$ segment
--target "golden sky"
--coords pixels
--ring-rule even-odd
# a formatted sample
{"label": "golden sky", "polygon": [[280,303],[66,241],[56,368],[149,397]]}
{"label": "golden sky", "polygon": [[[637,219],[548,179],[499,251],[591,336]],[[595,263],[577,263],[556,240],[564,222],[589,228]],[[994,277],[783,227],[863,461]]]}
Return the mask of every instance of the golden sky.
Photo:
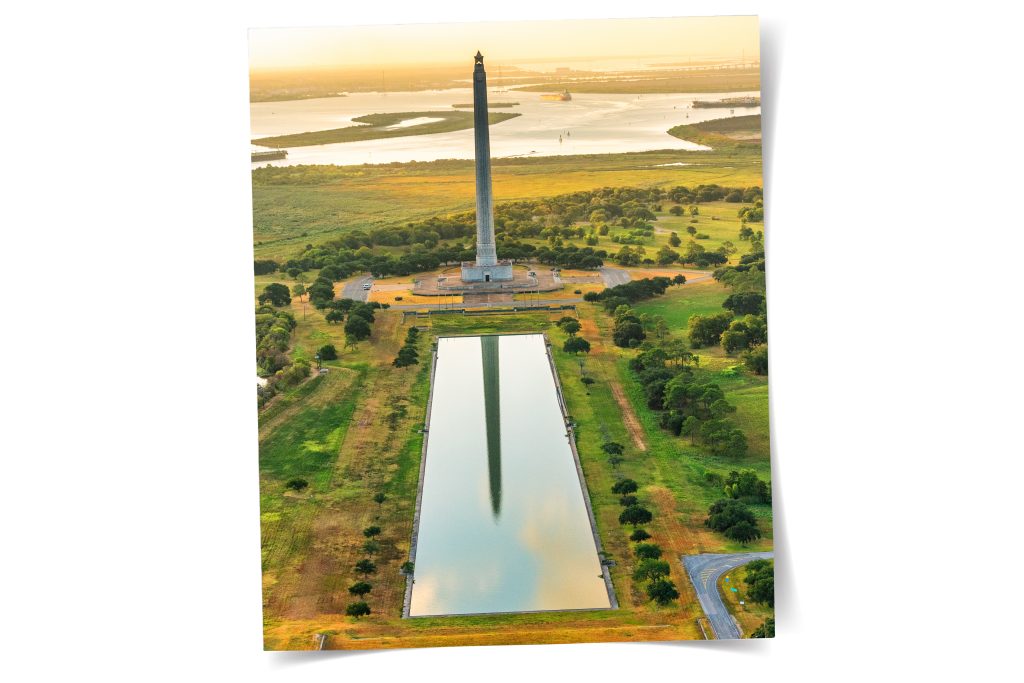
{"label": "golden sky", "polygon": [[250,66],[253,70],[284,68],[410,64],[455,64],[468,61],[479,48],[490,63],[512,63],[528,60],[565,60],[598,57],[624,58],[635,57],[665,61],[706,58],[758,57],[759,51],[758,20],[756,16],[733,17],[703,17],[440,24],[407,24],[351,27],[269,28],[251,29],[249,34]]}

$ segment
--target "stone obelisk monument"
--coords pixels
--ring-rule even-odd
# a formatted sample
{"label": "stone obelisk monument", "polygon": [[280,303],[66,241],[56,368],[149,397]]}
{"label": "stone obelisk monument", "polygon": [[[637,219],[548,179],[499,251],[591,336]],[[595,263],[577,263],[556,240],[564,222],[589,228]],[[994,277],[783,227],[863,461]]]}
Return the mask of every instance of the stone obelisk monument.
{"label": "stone obelisk monument", "polygon": [[476,186],[476,259],[474,263],[463,262],[461,275],[464,282],[499,282],[513,280],[512,263],[497,261],[493,212],[493,201],[491,175],[486,76],[483,63],[483,55],[478,51],[476,55],[473,76],[473,96]]}

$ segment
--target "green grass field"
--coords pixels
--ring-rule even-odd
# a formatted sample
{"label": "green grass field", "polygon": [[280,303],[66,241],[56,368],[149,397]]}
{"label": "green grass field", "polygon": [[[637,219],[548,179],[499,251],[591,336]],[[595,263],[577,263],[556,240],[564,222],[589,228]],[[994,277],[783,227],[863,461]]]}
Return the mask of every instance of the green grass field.
{"label": "green grass field", "polygon": [[[475,206],[475,175],[472,160],[331,167],[267,167],[253,170],[254,249],[256,258],[289,259],[307,244],[324,241],[356,229],[365,230],[398,225],[439,215],[472,210]],[[495,159],[493,165],[493,183],[496,202],[523,200],[612,186],[672,187],[681,185],[716,184],[744,187],[761,184],[761,163],[759,155],[742,152],[696,152],[674,151],[525,159]],[[695,227],[713,237],[703,245],[712,249],[724,239],[736,240],[739,224],[734,214],[739,205],[726,204],[719,219],[728,221],[718,226],[703,209]],[[656,228],[681,229],[680,236],[686,240],[684,220],[660,218]],[[668,233],[658,233],[650,246],[655,248],[668,239]],[[690,166],[665,166],[687,162]]]}

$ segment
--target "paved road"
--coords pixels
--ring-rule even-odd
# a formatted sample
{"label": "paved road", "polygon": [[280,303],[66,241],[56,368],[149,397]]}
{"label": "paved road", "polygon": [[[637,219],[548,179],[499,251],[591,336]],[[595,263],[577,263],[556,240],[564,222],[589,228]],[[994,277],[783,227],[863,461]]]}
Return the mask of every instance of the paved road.
{"label": "paved road", "polygon": [[575,304],[583,302],[582,298],[539,299],[519,300],[508,302],[484,302],[468,304],[458,303],[454,304],[450,303],[446,304],[441,303],[442,297],[436,297],[439,303],[407,304],[391,304],[391,310],[420,310],[476,308],[519,308],[542,307],[550,305]]}
{"label": "paved road", "polygon": [[622,269],[605,266],[599,269],[600,274],[606,287],[610,288],[619,285],[628,283],[631,279],[629,272]]}
{"label": "paved road", "polygon": [[364,290],[362,286],[366,283],[373,283],[373,278],[369,275],[357,277],[346,283],[343,288],[342,297],[364,302],[368,300],[369,290]]}
{"label": "paved road", "polygon": [[773,559],[773,552],[752,552],[735,554],[706,554],[683,556],[682,561],[688,575],[696,591],[699,600],[717,639],[737,639],[741,637],[738,626],[724,604],[717,588],[718,579],[727,571],[756,559]]}

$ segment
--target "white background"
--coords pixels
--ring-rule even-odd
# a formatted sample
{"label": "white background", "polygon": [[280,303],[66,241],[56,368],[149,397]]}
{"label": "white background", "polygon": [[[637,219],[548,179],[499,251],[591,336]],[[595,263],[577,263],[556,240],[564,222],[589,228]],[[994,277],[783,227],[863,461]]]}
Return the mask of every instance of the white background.
{"label": "white background", "polygon": [[[555,2],[474,2],[23,3],[6,5],[0,25],[3,221],[2,437],[0,671],[6,680],[477,680],[886,680],[1003,679],[1019,675],[1009,643],[1020,641],[1020,366],[1021,159],[1019,19],[1008,3]],[[252,394],[251,224],[249,187],[246,28],[250,26],[702,14],[757,13],[762,15],[772,363],[771,382],[778,582],[778,639],[768,642],[547,646],[354,653],[262,653],[255,409]],[[169,162],[148,143],[155,136],[167,150],[193,149],[189,163]]]}

